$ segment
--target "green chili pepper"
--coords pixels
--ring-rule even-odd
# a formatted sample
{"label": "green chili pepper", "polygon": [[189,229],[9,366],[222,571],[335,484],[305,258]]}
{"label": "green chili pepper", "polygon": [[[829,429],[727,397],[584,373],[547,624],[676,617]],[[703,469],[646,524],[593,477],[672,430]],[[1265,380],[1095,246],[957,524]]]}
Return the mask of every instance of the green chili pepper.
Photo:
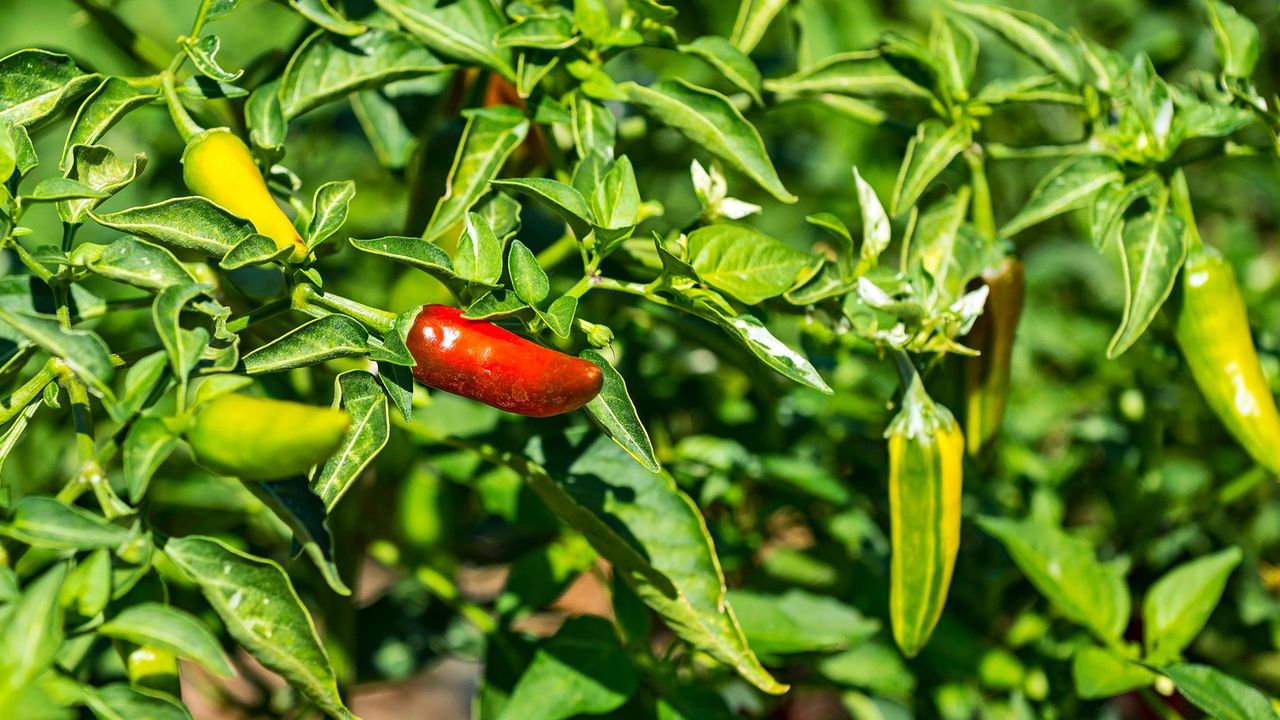
{"label": "green chili pepper", "polygon": [[969,333],[965,344],[980,352],[980,356],[965,359],[966,403],[966,419],[965,430],[969,455],[976,457],[982,455],[997,437],[1003,423],[1010,383],[1012,350],[1017,326],[1022,311],[1025,279],[1023,264],[1016,258],[1008,257],[998,264],[984,270],[980,278],[989,290],[984,310]]}
{"label": "green chili pepper", "polygon": [[894,639],[905,655],[914,656],[923,648],[939,619],[946,600],[959,545],[962,463],[965,450],[963,433],[948,410],[929,399],[918,376],[913,376],[903,399],[903,406],[887,431],[889,458],[889,489],[892,553],[890,580],[890,616]]}
{"label": "green chili pepper", "polygon": [[185,435],[199,463],[217,472],[249,480],[279,480],[303,474],[332,455],[339,446],[349,423],[349,416],[344,411],[239,394],[228,394],[217,397],[200,408]]}
{"label": "green chili pepper", "polygon": [[1261,367],[1248,322],[1246,307],[1233,270],[1228,262],[1212,249],[1202,247],[1191,252],[1183,268],[1181,278],[1181,302],[1176,321],[1176,338],[1206,402],[1250,456],[1273,475],[1280,476],[1280,415]]}

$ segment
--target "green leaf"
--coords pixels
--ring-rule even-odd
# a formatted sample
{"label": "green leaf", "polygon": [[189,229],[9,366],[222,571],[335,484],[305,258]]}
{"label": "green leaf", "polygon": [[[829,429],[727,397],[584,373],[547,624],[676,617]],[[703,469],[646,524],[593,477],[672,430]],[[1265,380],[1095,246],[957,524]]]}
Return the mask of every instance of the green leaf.
{"label": "green leaf", "polygon": [[456,280],[457,276],[449,256],[441,249],[430,242],[417,237],[394,236],[372,239],[350,239],[351,245],[361,251],[389,258],[424,271],[448,284]]}
{"label": "green leaf", "polygon": [[219,259],[223,257],[236,245],[255,232],[253,224],[247,220],[241,219],[202,197],[182,197],[102,215],[89,213],[96,222],[106,227],[167,246],[192,250]]}
{"label": "green leaf", "polygon": [[576,43],[579,38],[573,34],[572,22],[563,14],[539,14],[521,17],[514,23],[503,28],[495,35],[494,47],[503,48],[513,47],[552,50],[566,49]]}
{"label": "green leaf", "polygon": [[289,5],[301,15],[322,28],[336,34],[347,36],[357,36],[367,28],[362,24],[354,22],[347,19],[330,5],[329,0],[288,0]]}
{"label": "green leaf", "polygon": [[237,10],[240,0],[201,0],[199,8],[197,12],[197,18],[201,20],[203,25],[226,16]]}
{"label": "green leaf", "polygon": [[940,83],[950,97],[962,100],[969,98],[968,89],[975,73],[979,47],[978,41],[973,32],[950,17],[936,15],[931,25],[930,31],[929,46],[932,53],[937,58]]}
{"label": "green leaf", "polygon": [[601,392],[587,404],[586,409],[589,415],[600,427],[602,431],[638,462],[651,472],[657,472],[661,469],[648,434],[641,421],[629,394],[623,377],[604,356],[594,350],[589,349],[582,352],[580,356],[599,366],[603,375],[603,386]]}
{"label": "green leaf", "polygon": [[334,553],[333,539],[325,522],[326,508],[323,500],[313,491],[305,477],[294,477],[282,481],[246,483],[246,487],[266,505],[293,533],[295,548],[299,547],[312,561],[330,588],[339,595],[350,596],[351,590],[342,579],[333,557]]}
{"label": "green leaf", "polygon": [[393,101],[379,90],[367,90],[350,94],[349,99],[355,116],[382,165],[392,170],[401,170],[408,166],[420,142]]}
{"label": "green leaf", "polygon": [[[777,694],[787,690],[768,673],[752,653],[724,596],[724,581],[706,525],[693,502],[677,488],[671,476],[648,472],[608,439],[600,436],[566,467],[548,470],[516,454],[498,453],[492,458],[519,473],[549,509],[583,534],[597,551],[611,562],[615,573],[648,605],[666,620],[669,627],[681,638],[737,670],[742,677],[764,691]],[[536,461],[554,450],[564,462],[559,448],[544,449],[539,438],[533,448]]]}
{"label": "green leaf", "polygon": [[526,136],[529,129],[529,123],[517,109],[506,105],[471,111],[448,177],[445,194],[439,201],[424,233],[424,239],[431,240],[439,237],[464,218],[466,213],[488,189],[489,182],[496,177],[510,155]]}
{"label": "green leaf", "polygon": [[712,34],[697,38],[689,44],[679,45],[677,49],[682,52],[704,60],[734,86],[748,94],[756,105],[763,106],[763,101],[760,95],[761,83],[761,74],[750,58],[727,39]]}
{"label": "green leaf", "polygon": [[218,266],[226,270],[234,270],[245,267],[264,264],[275,261],[282,262],[292,254],[294,250],[293,244],[282,247],[278,246],[272,238],[258,234],[251,234],[230,250],[218,261]]}
{"label": "green leaf", "polygon": [[793,248],[750,227],[725,223],[718,223],[699,228],[688,235],[689,262],[703,281],[748,304],[757,304],[767,299],[780,295],[795,284],[801,273],[814,265],[815,256]]}
{"label": "green leaf", "polygon": [[194,75],[181,84],[176,88],[179,97],[200,100],[221,100],[238,98],[248,96],[250,92],[233,84],[213,80],[202,75]]}
{"label": "green leaf", "polygon": [[1179,692],[1193,704],[1206,712],[1216,720],[1275,720],[1277,715],[1273,706],[1265,695],[1252,686],[1242,682],[1210,666],[1183,663],[1162,668],[1161,671],[1173,681]]}
{"label": "green leaf", "polygon": [[1095,247],[1101,251],[1106,249],[1113,238],[1119,236],[1118,229],[1128,209],[1140,199],[1153,200],[1165,187],[1163,180],[1155,173],[1149,173],[1122,186],[1114,185],[1105,186],[1095,197],[1090,217],[1091,235]]}
{"label": "green leaf", "polygon": [[332,717],[344,720],[355,718],[343,704],[337,689],[335,676],[311,618],[283,570],[276,563],[235,550],[213,538],[190,536],[168,540],[164,547],[164,554],[194,581],[235,640],[267,668],[279,674],[314,704]]}
{"label": "green leaf", "polygon": [[415,384],[410,367],[390,362],[384,363],[380,362],[378,366],[378,377],[388,397],[401,413],[407,423],[412,419],[412,406]]}
{"label": "green leaf", "polygon": [[1082,62],[1077,45],[1070,36],[1045,19],[1030,12],[992,5],[969,2],[949,2],[950,9],[981,23],[1028,57],[1073,85],[1079,85],[1083,79]]}
{"label": "green leaf", "polygon": [[222,677],[233,677],[235,671],[215,636],[195,617],[181,609],[158,603],[147,602],[127,607],[97,628],[98,634],[165,650],[198,663],[211,672]]}
{"label": "green leaf", "polygon": [[491,194],[477,206],[476,211],[487,223],[500,242],[505,244],[519,229],[521,225],[521,204],[505,192],[497,192]]}
{"label": "green leaf", "polygon": [[117,395],[115,402],[106,405],[112,419],[122,426],[133,418],[144,406],[157,386],[165,376],[167,365],[167,355],[164,350],[158,350],[141,358],[132,365],[126,373],[123,385],[123,391]]}
{"label": "green leaf", "polygon": [[610,712],[623,705],[639,685],[639,676],[620,645],[611,624],[599,617],[581,616],[567,621],[554,636],[537,651],[507,700],[497,720],[523,720],[530,717],[545,720],[561,720],[582,715],[597,715]]}
{"label": "green leaf", "polygon": [[314,195],[312,207],[312,218],[308,226],[305,239],[308,248],[314,248],[336,233],[346,221],[350,203],[356,193],[355,184],[352,180],[329,181],[319,187]]}
{"label": "green leaf", "polygon": [[545,205],[568,223],[577,238],[582,239],[590,233],[595,217],[583,195],[574,187],[555,180],[543,178],[513,178],[515,179],[494,180],[491,185],[529,196]]}
{"label": "green leaf", "polygon": [[153,322],[174,372],[180,383],[184,382],[199,360],[202,352],[209,340],[208,332],[203,328],[188,329],[181,326],[181,311],[196,298],[212,289],[210,285],[195,284],[170,286],[159,293],[152,308]]}
{"label": "green leaf", "polygon": [[1259,33],[1256,25],[1229,4],[1220,0],[1204,0],[1214,34],[1216,52],[1224,73],[1231,77],[1246,78],[1252,75],[1257,64],[1259,56]]}
{"label": "green leaf", "polygon": [[85,244],[77,247],[76,252],[86,252],[92,249],[85,267],[95,274],[108,279],[151,291],[159,291],[171,286],[195,284],[195,277],[166,249],[129,236],[121,236],[105,247]]}
{"label": "green leaf", "polygon": [[797,200],[783,185],[766,151],[759,133],[723,95],[679,80],[666,80],[647,87],[629,81],[620,85],[629,101],[660,121],[680,131],[687,137],[749,177],[776,198],[789,204]]}
{"label": "green leaf", "polygon": [[97,687],[83,686],[85,693],[84,702],[99,720],[192,720],[192,716],[186,707],[168,696],[154,691],[152,694],[120,682]]}
{"label": "green leaf", "polygon": [[1042,178],[1021,210],[1000,229],[999,234],[1005,237],[1010,237],[1029,227],[1069,211],[1096,205],[1095,199],[1103,188],[1123,183],[1125,176],[1113,159],[1102,156],[1085,155],[1065,160]]}
{"label": "green leaf", "polygon": [[397,20],[404,28],[417,36],[433,50],[441,55],[470,64],[483,66],[514,82],[516,78],[510,62],[510,53],[507,49],[495,47],[494,39],[498,32],[506,23],[490,0],[460,0],[447,4],[437,5],[434,0],[376,0],[378,6]]}
{"label": "green leaf", "polygon": [[504,290],[496,289],[483,295],[469,305],[463,314],[465,319],[482,320],[511,315],[519,312],[529,307],[515,293]]}
{"label": "green leaf", "polygon": [[1101,699],[1123,694],[1136,689],[1150,686],[1156,678],[1155,674],[1138,664],[1130,661],[1110,651],[1094,645],[1083,645],[1074,653],[1071,670],[1076,692],[1082,699]]}
{"label": "green leaf", "polygon": [[[141,153],[135,154],[129,161],[118,156],[108,148],[100,146],[76,145],[70,149],[71,161],[68,177],[110,196],[133,182],[146,166],[146,156]],[[58,203],[57,207],[60,218],[66,223],[81,224],[90,211],[103,201],[92,197],[91,199],[71,200]]]}
{"label": "green leaf", "polygon": [[1155,582],[1148,591],[1143,604],[1143,630],[1147,662],[1160,666],[1176,659],[1179,655],[1203,629],[1221,598],[1230,574],[1241,563],[1242,553],[1238,548],[1231,548],[1182,564],[1168,572]]}
{"label": "green leaf", "polygon": [[540,320],[558,337],[567,338],[572,328],[574,318],[576,314],[578,302],[577,297],[570,295],[564,295],[552,302],[545,310],[535,307],[535,311]]}
{"label": "green leaf", "polygon": [[852,170],[854,176],[862,220],[863,235],[859,261],[851,274],[847,264],[842,264],[842,271],[845,278],[850,278],[854,274],[860,274],[877,266],[878,259],[891,242],[891,225],[883,207],[873,188],[864,180],[855,166]]}
{"label": "green leaf", "polygon": [[24,49],[0,59],[0,123],[6,122],[21,126],[29,126],[33,129],[57,116],[66,106],[98,84],[99,75],[82,73],[72,59],[66,55],[35,49]]}
{"label": "green leaf", "polygon": [[508,256],[508,267],[513,288],[517,296],[524,302],[532,306],[538,306],[547,296],[550,289],[549,279],[530,250],[520,240],[513,240],[510,246]]}
{"label": "green leaf", "polygon": [[971,128],[964,122],[948,127],[938,119],[930,119],[921,123],[909,145],[896,181],[891,206],[891,213],[896,216],[913,206],[935,178],[950,165],[951,161],[972,143]]}
{"label": "green leaf", "polygon": [[571,106],[571,125],[575,147],[580,157],[586,158],[595,155],[611,158],[616,140],[616,118],[608,107],[580,92],[574,92]]}
{"label": "green leaf", "polygon": [[137,86],[114,76],[109,76],[91,93],[78,110],[68,132],[59,166],[64,173],[72,166],[74,148],[78,145],[93,145],[122,118],[133,110],[151,102],[159,96],[154,88]]}
{"label": "green leaf", "polygon": [[504,245],[498,238],[484,217],[474,212],[469,214],[453,258],[454,269],[460,279],[491,286],[496,285],[502,274],[503,264],[502,250]]}
{"label": "green leaf", "polygon": [[306,367],[336,358],[364,356],[368,351],[368,333],[358,321],[343,315],[331,314],[309,322],[265,345],[247,354],[244,358],[244,368],[250,374],[270,373],[301,367]]}
{"label": "green leaf", "polygon": [[4,477],[3,470],[4,462],[11,454],[18,441],[26,430],[32,418],[42,405],[41,401],[35,401],[30,404],[14,417],[0,435],[0,508],[8,508],[12,502],[10,488]]}
{"label": "green leaf", "polygon": [[145,494],[153,475],[177,447],[178,439],[162,419],[153,417],[144,417],[135,422],[129,429],[124,441],[122,450],[124,479],[130,502],[137,503]]}
{"label": "green leaf", "polygon": [[783,95],[812,95],[833,94],[861,98],[898,97],[913,98],[928,98],[929,92],[899,72],[876,51],[859,51],[832,55],[813,65],[786,77],[764,81],[764,87],[769,91]]}
{"label": "green leaf", "polygon": [[350,38],[318,31],[307,38],[290,59],[281,79],[278,92],[282,111],[286,118],[292,119],[320,106],[343,99],[349,94],[364,89],[380,87],[393,82],[447,71],[450,66],[435,56],[428,48],[411,36],[400,32],[375,28]]}
{"label": "green leaf", "polygon": [[54,177],[43,180],[29,193],[24,193],[23,198],[32,202],[50,202],[62,200],[81,199],[100,200],[110,197],[109,193],[101,191],[69,178]]}
{"label": "green leaf", "polygon": [[835,651],[858,645],[872,638],[882,628],[879,621],[865,617],[855,609],[833,598],[814,594],[793,588],[780,595],[770,595],[742,590],[731,590],[728,596],[750,645],[755,652],[767,655]]}
{"label": "green leaf", "polygon": [[897,651],[888,645],[878,642],[867,642],[851,649],[822,659],[817,664],[817,670],[824,677],[841,686],[864,688],[878,694],[902,698],[910,697],[915,687],[915,679]]}
{"label": "green leaf", "polygon": [[9,536],[33,546],[53,550],[87,550],[97,548],[114,549],[127,539],[129,534],[125,528],[111,524],[101,517],[77,507],[65,505],[49,496],[28,495],[17,503],[13,518],[6,531]]}
{"label": "green leaf", "polygon": [[67,574],[67,563],[58,563],[27,586],[20,598],[0,612],[0,707],[11,707],[10,701],[50,667],[64,639],[64,611],[58,600],[62,584]]}
{"label": "green leaf", "polygon": [[243,74],[243,69],[232,72],[228,71],[221,67],[216,57],[220,49],[221,41],[217,36],[208,35],[196,40],[190,39],[182,43],[182,49],[198,72],[211,79],[224,82],[233,82]]}
{"label": "green leaf", "polygon": [[68,609],[74,608],[76,613],[85,618],[94,618],[104,611],[112,597],[112,583],[111,552],[106,548],[98,548],[87,555],[70,573],[61,588],[59,602]]}
{"label": "green leaf", "polygon": [[52,355],[59,357],[101,397],[110,397],[112,393],[109,386],[114,370],[107,345],[97,334],[87,330],[65,330],[57,321],[15,312],[0,303],[0,324],[8,325]]}
{"label": "green leaf", "polygon": [[760,360],[775,371],[800,384],[827,394],[833,392],[809,361],[802,355],[774,336],[760,320],[749,314],[737,314],[725,304],[722,298],[707,295],[705,291],[685,290],[673,302],[678,307],[717,324],[747,348]]}
{"label": "green leaf", "polygon": [[284,155],[284,145],[287,134],[287,123],[284,115],[279,92],[279,80],[274,80],[260,85],[249,95],[244,108],[245,122],[249,129],[249,138],[252,146],[264,152],[266,156],[277,159]]}
{"label": "green leaf", "polygon": [[729,39],[742,53],[750,53],[760,41],[771,22],[787,3],[787,0],[741,0],[738,13]]}
{"label": "green leaf", "polygon": [[594,186],[589,196],[592,209],[597,224],[596,233],[600,241],[599,255],[607,255],[632,234],[640,218],[641,200],[632,164],[625,155],[617,160],[610,162],[601,182]]}
{"label": "green leaf", "polygon": [[351,371],[339,375],[335,382],[335,405],[348,413],[351,423],[338,449],[310,481],[315,492],[324,502],[325,508],[331,511],[361,473],[387,443],[390,432],[388,405],[386,397],[373,374],[363,371]]}
{"label": "green leaf", "polygon": [[1164,211],[1162,202],[1160,207],[1124,224],[1122,235],[1122,249],[1121,258],[1126,284],[1126,299],[1123,319],[1107,348],[1108,359],[1118,357],[1140,338],[1171,293],[1187,253],[1187,239],[1183,221],[1170,211]]}
{"label": "green leaf", "polygon": [[1128,623],[1131,601],[1122,571],[1113,564],[1103,564],[1096,559],[1093,546],[1086,540],[1069,535],[1058,529],[1033,520],[1021,521],[983,516],[979,521],[980,526],[1003,544],[1017,565],[1032,583],[1066,618],[1089,629],[1102,640],[1108,642],[1118,640]]}

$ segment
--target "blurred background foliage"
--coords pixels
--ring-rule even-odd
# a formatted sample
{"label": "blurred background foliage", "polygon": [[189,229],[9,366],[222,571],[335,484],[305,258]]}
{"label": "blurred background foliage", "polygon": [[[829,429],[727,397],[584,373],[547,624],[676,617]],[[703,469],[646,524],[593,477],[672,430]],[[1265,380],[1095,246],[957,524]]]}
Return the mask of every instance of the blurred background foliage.
{"label": "blurred background foliage", "polygon": [[[1123,698],[1104,707],[1075,700],[1070,679],[1070,644],[1083,631],[1053,622],[1047,604],[1022,577],[1004,551],[970,521],[980,513],[1062,524],[1096,541],[1104,557],[1127,562],[1134,596],[1179,561],[1237,544],[1246,553],[1207,629],[1190,655],[1280,695],[1280,503],[1270,479],[1238,448],[1199,397],[1162,316],[1142,341],[1118,360],[1104,358],[1125,299],[1115,257],[1099,255],[1089,243],[1083,213],[1073,213],[1017,237],[1017,252],[1026,261],[1028,298],[1014,355],[1013,385],[1004,437],[996,462],[965,474],[965,524],[953,591],[936,636],[917,660],[902,662],[882,629],[876,639],[822,662],[785,661],[782,680],[844,693],[845,707],[866,714],[865,700],[885,717],[902,717],[911,696],[918,716],[969,717],[975,707],[992,717],[1138,717]],[[882,434],[897,385],[891,366],[870,353],[833,352],[811,338],[802,319],[778,322],[779,336],[805,348],[837,393],[831,398],[783,384],[697,321],[659,310],[631,311],[620,297],[591,295],[581,314],[606,319],[617,336],[619,365],[662,460],[705,513],[731,587],[778,593],[792,587],[832,596],[869,618],[886,618],[888,560],[885,450]],[[482,578],[484,570],[511,568],[498,612],[525,613],[552,602],[590,564],[593,554],[520,487],[518,477],[482,466],[472,456],[408,437],[399,429],[369,479],[333,522],[354,529],[361,544],[338,552],[369,555],[390,572],[374,590],[366,586],[357,658],[345,658],[361,680],[398,680],[431,666],[441,656],[479,660],[484,644],[444,598],[458,569]],[[888,197],[918,111],[905,108],[874,128],[812,103],[749,111],[785,183],[802,200],[787,207],[731,174],[730,193],[766,209],[752,223],[774,236],[804,249],[825,240],[803,216],[825,210],[855,224],[858,217],[850,164]],[[461,128],[458,117],[439,119],[447,80],[399,82],[382,93],[412,124],[433,128],[426,145],[377,162],[356,113],[337,103],[291,123],[285,163],[303,179],[305,197],[326,179],[353,178],[358,190],[345,231],[353,238],[417,232],[435,201],[409,208],[411,162],[435,169],[421,175],[442,182]],[[1223,250],[1239,272],[1273,391],[1280,391],[1280,168],[1274,158],[1205,161],[1187,170],[1205,241]],[[1149,53],[1158,72],[1178,80],[1190,70],[1214,67],[1212,36],[1195,0],[1008,0],[1128,54]],[[753,54],[767,78],[837,52],[871,47],[884,30],[921,37],[937,4],[931,0],[796,0]],[[184,478],[154,487],[150,512],[157,529],[218,533],[287,555],[287,536],[249,494],[191,467]],[[0,11],[0,56],[26,46],[70,53],[86,71],[141,73],[71,0],[5,0]],[[642,225],[640,234],[687,225],[698,213],[687,158],[698,155],[682,137],[667,129],[644,134],[639,118],[620,114],[618,153],[644,158],[636,166],[642,197],[663,203],[665,214]],[[128,207],[182,194],[179,159],[183,145],[160,105],[134,112],[108,142],[121,155],[143,150],[151,160],[143,177],[107,207]],[[307,35],[302,19],[268,0],[242,0],[242,10],[218,24],[226,67],[247,67],[250,87],[262,80],[263,64],[250,64],[268,52],[284,58]],[[348,249],[321,261],[336,291],[398,313],[448,293],[415,270],[403,270]],[[4,469],[24,493],[55,489],[72,470],[66,411],[42,413]],[[415,422],[518,449],[531,426],[479,405],[437,393]],[[1008,145],[1075,141],[1076,123],[1059,107],[1019,106],[985,125]],[[196,0],[117,0],[116,12],[165,46],[186,29]],[[624,54],[611,65],[611,75],[644,79],[679,75],[701,84],[722,82],[710,70],[673,52],[649,49]],[[998,222],[1012,216],[1053,161],[992,160],[990,172]],[[1280,6],[1274,0],[1240,0],[1235,6],[1259,25],[1263,54],[1257,80],[1264,96],[1272,96],[1280,72]],[[730,31],[737,4],[720,0],[682,1],[675,24],[682,38]],[[98,329],[116,348],[146,324],[146,308],[105,318]],[[559,226],[527,204],[522,239],[537,252],[559,236]],[[930,369],[933,394],[958,409],[959,368],[945,363]],[[997,42],[984,42],[979,77],[1009,74],[1001,68],[1025,62]],[[309,605],[323,604],[325,587],[304,560],[288,566]],[[56,243],[61,229],[50,205],[23,219],[37,231],[30,241]],[[825,717],[802,691],[778,711],[778,717]],[[41,158],[57,157],[68,119],[39,136]],[[111,231],[89,224],[81,237],[104,241]],[[173,458],[164,475],[181,478],[185,459]],[[287,385],[309,382],[304,374],[267,379]],[[362,0],[345,3],[349,15],[359,18]]]}

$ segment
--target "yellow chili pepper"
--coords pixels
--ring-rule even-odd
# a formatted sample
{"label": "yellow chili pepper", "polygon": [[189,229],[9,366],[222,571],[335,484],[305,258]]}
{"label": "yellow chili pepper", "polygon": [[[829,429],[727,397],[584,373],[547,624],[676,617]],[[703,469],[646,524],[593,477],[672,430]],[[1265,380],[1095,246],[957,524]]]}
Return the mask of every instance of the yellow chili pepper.
{"label": "yellow chili pepper", "polygon": [[947,597],[959,545],[964,435],[948,410],[929,399],[918,376],[913,376],[903,399],[903,407],[888,429],[889,475],[892,556],[890,578],[890,617],[894,639],[904,654],[914,656],[923,648],[939,619]]}
{"label": "yellow chili pepper", "polygon": [[1275,476],[1280,477],[1280,414],[1262,369],[1252,338],[1245,304],[1234,271],[1228,262],[1212,249],[1203,247],[1191,252],[1183,268],[1181,278],[1182,301],[1176,319],[1176,337],[1199,388],[1208,405],[1251,457]]}
{"label": "yellow chili pepper", "polygon": [[189,141],[182,157],[184,182],[191,191],[208,199],[234,214],[251,221],[257,232],[271,238],[280,249],[294,248],[291,259],[298,262],[307,256],[308,250],[292,223],[272,197],[248,147],[241,139],[227,128],[215,128],[200,132]]}

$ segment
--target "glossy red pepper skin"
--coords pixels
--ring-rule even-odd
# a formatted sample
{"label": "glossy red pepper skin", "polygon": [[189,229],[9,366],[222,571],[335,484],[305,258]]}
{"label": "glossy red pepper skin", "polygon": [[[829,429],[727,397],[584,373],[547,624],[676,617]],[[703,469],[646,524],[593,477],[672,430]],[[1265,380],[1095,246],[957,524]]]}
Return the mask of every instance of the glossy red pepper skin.
{"label": "glossy red pepper skin", "polygon": [[603,380],[601,371],[595,364],[536,344],[489,322],[465,319],[460,309],[442,305],[424,305],[405,342],[416,363],[412,371],[415,378],[426,386],[469,398],[515,414],[533,417],[546,417],[569,412],[583,406],[600,392]]}

